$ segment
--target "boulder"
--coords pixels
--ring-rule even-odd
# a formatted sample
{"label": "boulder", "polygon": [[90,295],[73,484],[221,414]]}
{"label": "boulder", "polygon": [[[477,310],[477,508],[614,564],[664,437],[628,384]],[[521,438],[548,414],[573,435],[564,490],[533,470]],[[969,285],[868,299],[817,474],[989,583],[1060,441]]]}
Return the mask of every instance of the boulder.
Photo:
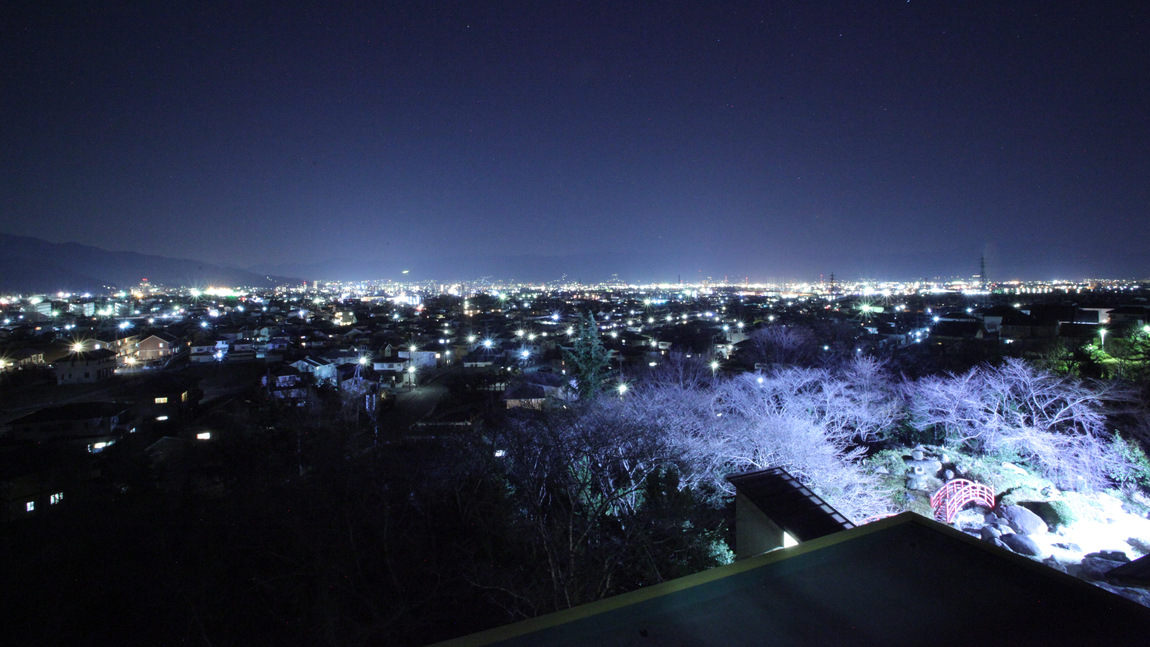
{"label": "boulder", "polygon": [[1011,533],[1002,535],[999,539],[1013,551],[1020,554],[1030,556],[1042,556],[1042,550],[1036,542],[1028,536],[1020,534]]}
{"label": "boulder", "polygon": [[1116,586],[1103,582],[1094,582],[1095,585],[1106,590],[1148,607],[1150,607],[1150,592],[1144,589]]}
{"label": "boulder", "polygon": [[1104,550],[1085,555],[1084,558],[1096,558],[1123,563],[1128,563],[1131,561],[1125,553],[1121,551],[1110,551]]}
{"label": "boulder", "polygon": [[1125,564],[1122,562],[1094,557],[1086,557],[1077,567],[1077,575],[1082,578],[1087,579],[1101,579],[1112,570]]}
{"label": "boulder", "polygon": [[1047,566],[1056,570],[1066,573],[1067,571],[1066,567],[1052,556],[1042,560],[1042,563]]}
{"label": "boulder", "polygon": [[1061,549],[1077,553],[1081,553],[1082,549],[1078,544],[1071,542],[1055,542],[1053,546]]}
{"label": "boulder", "polygon": [[1000,520],[990,525],[995,527],[999,532],[999,534],[1007,534],[1017,532],[1010,524],[1003,520]]}
{"label": "boulder", "polygon": [[1003,517],[1018,533],[1026,535],[1042,534],[1048,532],[1048,526],[1038,515],[1023,506],[1017,505],[1008,505],[1002,507],[1001,512]]}
{"label": "boulder", "polygon": [[983,540],[990,541],[1001,536],[1002,534],[1000,530],[993,526],[985,526],[980,529],[979,535]]}
{"label": "boulder", "polygon": [[906,487],[909,490],[931,491],[935,489],[932,485],[931,478],[927,475],[912,474],[907,480]]}

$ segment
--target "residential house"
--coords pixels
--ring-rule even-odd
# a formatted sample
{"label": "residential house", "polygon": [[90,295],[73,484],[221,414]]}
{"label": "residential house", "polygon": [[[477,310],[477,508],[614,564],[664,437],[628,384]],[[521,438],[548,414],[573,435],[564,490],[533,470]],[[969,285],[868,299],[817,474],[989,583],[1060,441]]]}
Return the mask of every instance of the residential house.
{"label": "residential house", "polygon": [[121,426],[128,408],[126,405],[108,402],[80,402],[45,408],[13,420],[8,425],[15,440],[42,443],[64,441],[89,445],[104,443],[96,451],[113,442],[126,432]]}
{"label": "residential house", "polygon": [[22,348],[22,349],[14,351],[0,357],[0,370],[4,370],[42,366],[45,364],[44,351],[30,348]]}
{"label": "residential house", "polygon": [[192,363],[206,363],[215,361],[221,358],[216,356],[217,350],[217,340],[209,338],[196,341],[191,344],[189,361]]}
{"label": "residential house", "polygon": [[1140,328],[1150,323],[1150,308],[1143,306],[1136,306],[1129,305],[1116,308],[1109,313],[1110,324],[1116,328],[1128,327],[1129,328]]}
{"label": "residential house", "polygon": [[182,420],[195,410],[203,396],[203,392],[198,386],[199,378],[191,375],[165,372],[134,382],[126,390],[129,396],[125,398],[135,404],[132,411],[135,418],[143,422],[162,422]]}
{"label": "residential house", "polygon": [[303,374],[296,368],[290,365],[281,367],[269,372],[261,378],[261,382],[270,397],[277,401],[296,406],[302,406],[306,401],[308,389]]}
{"label": "residential house", "polygon": [[64,504],[83,491],[88,483],[99,477],[101,471],[92,465],[92,456],[82,453],[60,451],[40,445],[33,445],[16,450],[0,453],[0,521],[13,521],[41,514],[55,506]]}
{"label": "residential house", "polygon": [[146,364],[161,363],[179,351],[179,340],[175,336],[165,332],[157,332],[139,341],[136,345],[136,351],[138,360]]}
{"label": "residential house", "polygon": [[59,385],[69,384],[88,383],[94,382],[112,377],[115,371],[117,363],[117,355],[115,351],[107,348],[100,348],[96,350],[71,352],[52,364]]}
{"label": "residential house", "polygon": [[310,356],[289,365],[306,374],[311,374],[317,384],[323,384],[338,385],[338,375],[336,370],[337,366],[334,362],[321,357]]}

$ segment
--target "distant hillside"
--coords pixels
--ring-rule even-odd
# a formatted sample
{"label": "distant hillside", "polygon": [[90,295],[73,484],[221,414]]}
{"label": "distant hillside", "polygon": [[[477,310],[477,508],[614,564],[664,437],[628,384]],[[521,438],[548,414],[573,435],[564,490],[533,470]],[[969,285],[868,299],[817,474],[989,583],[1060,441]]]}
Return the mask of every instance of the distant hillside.
{"label": "distant hillside", "polygon": [[0,233],[0,292],[38,293],[67,292],[102,292],[112,288],[125,288],[139,284],[146,277],[151,284],[170,286],[227,286],[272,287],[286,283],[299,283],[298,279],[258,274],[235,268],[223,267],[188,259],[177,259],[131,252],[115,252],[73,243],[55,243],[35,238]]}
{"label": "distant hillside", "polygon": [[[570,280],[591,283],[608,280],[615,276],[626,281],[673,281],[680,275],[686,278],[706,278],[707,273],[697,277],[691,270],[708,265],[705,260],[673,258],[649,252],[593,252],[557,255],[523,254],[515,255],[461,254],[399,260],[393,257],[377,258],[334,258],[323,262],[256,265],[246,269],[254,272],[302,276],[309,280],[353,281],[365,280],[456,281],[473,281],[485,276],[496,279],[530,282],[558,281],[565,276]],[[402,270],[410,270],[405,276]]]}

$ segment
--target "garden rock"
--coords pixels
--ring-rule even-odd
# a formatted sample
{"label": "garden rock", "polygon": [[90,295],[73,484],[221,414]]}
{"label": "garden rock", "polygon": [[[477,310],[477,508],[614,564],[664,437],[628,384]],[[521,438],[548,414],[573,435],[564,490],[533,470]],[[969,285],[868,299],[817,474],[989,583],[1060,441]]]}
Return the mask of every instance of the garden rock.
{"label": "garden rock", "polygon": [[1109,572],[1115,568],[1122,566],[1124,562],[1117,561],[1088,556],[1077,566],[1078,576],[1087,579],[1102,579]]}
{"label": "garden rock", "polygon": [[1124,563],[1128,563],[1131,561],[1125,553],[1121,551],[1110,551],[1104,550],[1085,555],[1084,558],[1095,558]]}
{"label": "garden rock", "polygon": [[1117,586],[1103,582],[1094,582],[1095,585],[1106,590],[1148,607],[1150,607],[1150,592],[1143,589]]}
{"label": "garden rock", "polygon": [[1017,532],[1026,535],[1042,534],[1048,532],[1048,526],[1038,515],[1023,506],[1015,505],[1009,505],[1002,508],[1002,515]]}
{"label": "garden rock", "polygon": [[997,528],[993,526],[983,526],[979,532],[980,537],[984,540],[990,541],[1001,536],[1002,532]]}
{"label": "garden rock", "polygon": [[1066,573],[1067,569],[1064,565],[1052,556],[1042,560],[1042,563],[1047,566],[1056,570]]}
{"label": "garden rock", "polygon": [[999,539],[1012,550],[1020,554],[1031,556],[1042,556],[1042,550],[1035,541],[1026,535],[1012,533],[1002,535]]}

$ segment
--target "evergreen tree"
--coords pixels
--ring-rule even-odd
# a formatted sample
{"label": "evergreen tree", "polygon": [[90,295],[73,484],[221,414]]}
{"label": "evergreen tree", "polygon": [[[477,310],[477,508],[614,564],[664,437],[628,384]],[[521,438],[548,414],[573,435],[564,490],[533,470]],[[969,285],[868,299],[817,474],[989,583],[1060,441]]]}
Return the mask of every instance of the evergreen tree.
{"label": "evergreen tree", "polygon": [[609,367],[608,354],[602,343],[594,316],[589,313],[582,317],[577,329],[572,351],[564,351],[564,359],[572,368],[580,396],[585,399],[593,399],[603,388]]}

